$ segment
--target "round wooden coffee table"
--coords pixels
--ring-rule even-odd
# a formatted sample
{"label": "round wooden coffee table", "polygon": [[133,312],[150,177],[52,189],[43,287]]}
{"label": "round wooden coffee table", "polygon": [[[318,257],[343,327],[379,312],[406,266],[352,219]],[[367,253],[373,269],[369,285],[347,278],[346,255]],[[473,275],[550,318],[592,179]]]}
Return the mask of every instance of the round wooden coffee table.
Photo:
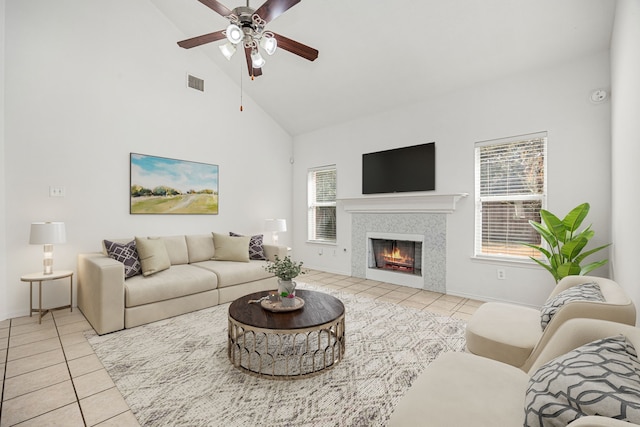
{"label": "round wooden coffee table", "polygon": [[228,348],[228,357],[235,367],[249,373],[263,377],[283,379],[307,377],[321,372],[336,365],[343,357],[345,350],[345,308],[340,300],[330,295],[319,292],[304,290],[296,290],[296,296],[304,299],[304,306],[298,310],[285,312],[273,312],[262,307],[260,303],[249,303],[250,300],[258,300],[270,293],[266,291],[249,294],[234,301],[229,307]]}

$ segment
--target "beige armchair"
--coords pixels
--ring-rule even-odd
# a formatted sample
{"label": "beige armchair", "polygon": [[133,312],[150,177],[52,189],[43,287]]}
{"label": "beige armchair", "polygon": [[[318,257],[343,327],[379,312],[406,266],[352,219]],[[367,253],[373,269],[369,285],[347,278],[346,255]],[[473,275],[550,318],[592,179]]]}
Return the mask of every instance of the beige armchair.
{"label": "beige armchair", "polygon": [[605,302],[572,301],[559,308],[544,330],[541,325],[541,312],[537,309],[512,304],[493,302],[485,303],[472,315],[467,324],[466,333],[467,350],[472,353],[509,364],[527,371],[560,325],[573,318],[590,318],[607,320],[631,325],[635,325],[636,311],[632,301],[617,283],[609,279],[592,276],[569,276],[564,278],[556,285],[549,298],[553,297],[565,290],[584,283],[593,282],[598,283]]}
{"label": "beige armchair", "polygon": [[[449,352],[440,356],[415,380],[406,395],[401,398],[392,415],[388,427],[416,426],[429,427],[451,426],[455,427],[472,426],[476,427],[523,426],[525,417],[525,397],[530,378],[542,365],[579,347],[596,340],[623,334],[640,352],[640,329],[629,325],[593,319],[570,319],[563,323],[540,351],[527,372],[505,363],[463,352]],[[630,423],[600,416],[584,416],[568,424],[573,427],[631,426]]]}

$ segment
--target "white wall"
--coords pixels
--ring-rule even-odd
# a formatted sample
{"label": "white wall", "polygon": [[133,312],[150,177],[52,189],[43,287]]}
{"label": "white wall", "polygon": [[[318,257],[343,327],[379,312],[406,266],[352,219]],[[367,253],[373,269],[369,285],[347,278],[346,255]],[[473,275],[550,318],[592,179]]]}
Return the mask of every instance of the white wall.
{"label": "white wall", "polygon": [[[183,50],[175,44],[186,36],[178,32],[161,13],[146,0],[68,0],[64,2],[8,0],[6,5],[5,109],[4,171],[6,183],[1,202],[7,205],[2,220],[6,234],[7,254],[0,245],[0,269],[6,261],[6,271],[0,279],[0,295],[7,305],[0,318],[28,314],[28,285],[19,281],[20,275],[41,270],[42,248],[28,245],[29,225],[32,221],[57,220],[66,222],[68,243],[55,248],[55,268],[75,270],[77,253],[99,250],[102,238],[235,231],[241,233],[261,232],[265,217],[291,218],[291,137],[245,95],[243,113],[239,111],[240,88],[197,50]],[[130,151],[220,165],[220,215],[129,215],[129,155]],[[67,298],[63,283],[46,288],[45,304],[62,306]],[[187,72],[205,79],[205,94],[185,87]],[[65,186],[65,198],[49,198],[49,186]],[[288,233],[281,234],[281,242],[290,245]]]}
{"label": "white wall", "polygon": [[[610,82],[608,52],[602,52],[548,69],[541,69],[438,97],[383,114],[298,136],[294,140],[294,255],[311,267],[348,274],[350,270],[350,217],[338,207],[338,241],[336,247],[324,248],[323,255],[317,254],[320,246],[306,243],[306,170],[311,167],[336,163],[338,176],[338,198],[361,196],[361,155],[366,152],[435,141],[437,162],[436,193],[469,193],[470,197],[459,202],[457,211],[448,217],[447,232],[447,292],[487,300],[503,300],[535,305],[542,303],[554,284],[553,278],[539,267],[472,261],[474,216],[474,142],[548,130],[548,182],[549,186],[548,209],[562,215],[580,203],[588,201],[592,206],[589,218],[596,231],[594,245],[610,242],[610,102],[596,105],[588,101],[591,90],[602,87],[608,88]],[[507,280],[496,280],[497,266],[506,270]],[[603,268],[598,274],[605,275],[609,272]]]}
{"label": "white wall", "polygon": [[638,279],[638,261],[640,257],[640,250],[638,246],[638,238],[640,234],[640,223],[637,217],[637,212],[640,208],[640,202],[637,198],[640,175],[638,164],[640,157],[640,51],[637,44],[640,39],[640,3],[636,0],[618,0],[611,49],[612,109],[612,208],[613,276],[626,290],[632,297],[637,307],[640,307],[640,285]]}
{"label": "white wall", "polygon": [[[6,277],[6,228],[5,201],[4,197],[0,195],[0,320],[5,319],[7,310],[7,296],[6,287],[1,285],[4,277]],[[6,194],[5,166],[5,125],[4,116],[5,118],[4,95],[4,66],[0,66],[0,188],[3,189],[2,194]],[[5,64],[5,44],[4,42],[5,38],[4,31],[0,31],[0,63]],[[0,28],[5,28],[5,0],[0,0]]]}

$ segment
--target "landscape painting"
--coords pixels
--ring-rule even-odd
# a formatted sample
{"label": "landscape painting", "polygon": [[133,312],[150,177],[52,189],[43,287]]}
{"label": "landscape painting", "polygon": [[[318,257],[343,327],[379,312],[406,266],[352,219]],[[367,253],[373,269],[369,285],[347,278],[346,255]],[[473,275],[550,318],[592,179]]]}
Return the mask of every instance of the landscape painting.
{"label": "landscape painting", "polygon": [[130,153],[130,214],[218,214],[218,189],[219,169],[217,165],[132,153]]}

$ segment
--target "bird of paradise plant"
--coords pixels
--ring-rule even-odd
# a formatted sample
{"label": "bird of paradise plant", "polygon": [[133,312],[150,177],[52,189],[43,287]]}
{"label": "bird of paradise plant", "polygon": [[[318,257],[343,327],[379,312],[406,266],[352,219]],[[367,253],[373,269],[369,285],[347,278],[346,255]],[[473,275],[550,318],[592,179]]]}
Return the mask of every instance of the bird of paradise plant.
{"label": "bird of paradise plant", "polygon": [[530,225],[539,233],[547,244],[548,248],[531,244],[523,243],[527,246],[537,250],[546,257],[546,262],[534,257],[529,257],[552,274],[557,283],[563,277],[571,275],[584,275],[606,264],[608,259],[597,261],[581,266],[586,257],[611,245],[609,244],[603,245],[596,248],[582,252],[589,241],[595,234],[590,225],[582,231],[578,230],[589,211],[590,207],[589,203],[583,203],[573,209],[561,220],[557,216],[546,210],[540,209],[541,222],[529,221]]}

